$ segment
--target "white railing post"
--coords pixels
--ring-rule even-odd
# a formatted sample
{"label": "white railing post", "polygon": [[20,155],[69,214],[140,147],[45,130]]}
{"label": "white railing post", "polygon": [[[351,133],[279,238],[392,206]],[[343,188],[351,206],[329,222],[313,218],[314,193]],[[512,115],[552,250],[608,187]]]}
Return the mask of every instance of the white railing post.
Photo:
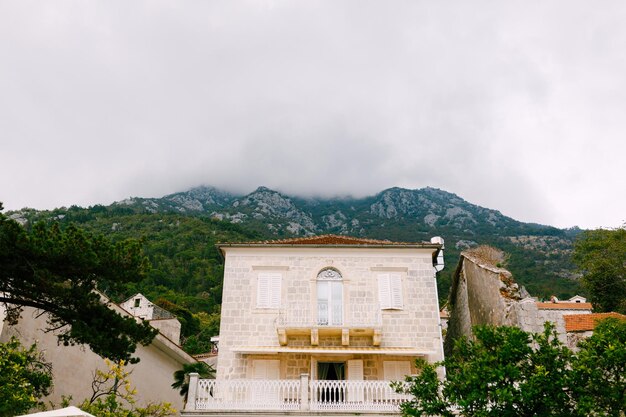
{"label": "white railing post", "polygon": [[189,383],[187,397],[187,401],[185,405],[185,411],[194,411],[196,408],[196,401],[198,385],[199,374],[194,372],[189,374]]}
{"label": "white railing post", "polygon": [[300,410],[309,410],[310,407],[309,402],[309,374],[303,373],[300,377]]}

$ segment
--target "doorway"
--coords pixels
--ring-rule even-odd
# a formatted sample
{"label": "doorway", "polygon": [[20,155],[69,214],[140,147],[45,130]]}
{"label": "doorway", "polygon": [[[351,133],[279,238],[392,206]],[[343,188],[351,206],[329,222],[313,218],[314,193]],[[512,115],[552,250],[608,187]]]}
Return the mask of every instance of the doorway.
{"label": "doorway", "polygon": [[345,380],[345,362],[318,362],[317,367],[318,367],[317,372],[318,380],[337,380],[335,381]]}
{"label": "doorway", "polygon": [[318,387],[317,396],[317,401],[321,403],[339,403],[344,401],[345,397],[345,388],[340,381],[345,381],[345,362],[318,362],[317,367],[317,376],[319,381],[322,381]]}

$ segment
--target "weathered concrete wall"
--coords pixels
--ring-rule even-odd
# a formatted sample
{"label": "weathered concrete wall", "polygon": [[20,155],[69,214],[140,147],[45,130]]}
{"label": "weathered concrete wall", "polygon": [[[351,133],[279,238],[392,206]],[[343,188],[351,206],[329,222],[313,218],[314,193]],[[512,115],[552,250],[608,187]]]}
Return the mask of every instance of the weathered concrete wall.
{"label": "weathered concrete wall", "polygon": [[[462,336],[471,337],[471,328],[476,325],[516,326],[527,332],[538,333],[543,331],[545,322],[552,322],[562,343],[566,344],[568,341],[563,314],[588,314],[591,310],[579,309],[567,309],[567,302],[560,308],[540,308],[533,298],[521,299],[520,290],[509,271],[492,266],[465,252],[463,252],[453,278],[450,299],[450,307],[451,311],[445,343],[445,352],[449,353],[455,340]],[[551,306],[560,306],[555,304]]]}
{"label": "weathered concrete wall", "polygon": [[[75,404],[92,395],[91,383],[96,369],[107,370],[104,360],[85,346],[65,346],[57,344],[57,338],[54,334],[41,331],[46,328],[46,315],[39,317],[33,308],[25,308],[18,324],[14,326],[5,325],[4,330],[0,336],[0,342],[6,342],[14,335],[24,346],[29,346],[36,342],[39,350],[43,352],[46,361],[53,365],[54,391],[44,400],[60,404],[62,397],[71,395]],[[187,356],[188,360],[174,356],[168,347],[163,347],[163,343],[167,344],[168,340],[155,340],[152,344],[146,347],[139,345],[135,355],[141,359],[138,364],[128,366],[127,369],[132,371],[130,383],[137,388],[139,404],[164,401],[172,403],[177,410],[181,410],[183,403],[178,391],[171,388],[174,372],[182,368],[183,362],[194,362],[193,358]]]}
{"label": "weathered concrete wall", "polygon": [[454,275],[450,301],[451,314],[446,335],[445,350],[449,352],[455,340],[462,336],[470,336],[472,327],[476,325],[497,325],[520,326],[523,321],[520,316],[521,311],[518,307],[520,297],[519,288],[513,280],[509,271],[486,264],[464,252]]}
{"label": "weathered concrete wall", "polygon": [[172,341],[176,344],[180,344],[180,339],[181,323],[175,318],[170,319],[157,319],[149,321],[150,325],[158,329],[161,333]]}

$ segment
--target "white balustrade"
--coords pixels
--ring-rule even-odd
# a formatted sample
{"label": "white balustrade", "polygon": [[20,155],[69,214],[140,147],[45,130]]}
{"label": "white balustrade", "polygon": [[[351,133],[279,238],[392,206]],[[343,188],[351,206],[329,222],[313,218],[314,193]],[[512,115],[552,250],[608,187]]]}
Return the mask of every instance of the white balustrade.
{"label": "white balustrade", "polygon": [[390,381],[340,381],[314,380],[310,382],[310,410],[317,410],[378,411],[399,411],[399,406],[401,402],[409,400],[409,396],[397,393],[390,387]]}
{"label": "white balustrade", "polygon": [[281,327],[323,327],[328,326],[365,327],[380,326],[382,323],[381,310],[372,306],[365,306],[358,304],[347,306],[344,312],[337,306],[333,306],[331,318],[328,303],[322,303],[316,306],[314,313],[311,308],[303,307],[302,303],[298,304],[289,304],[280,309],[276,324]]}
{"label": "white balustrade", "polygon": [[196,397],[196,410],[225,409],[235,410],[239,409],[268,410],[300,410],[300,380],[255,380],[251,379],[229,380],[204,380],[199,380]]}
{"label": "white balustrade", "polygon": [[[249,379],[227,380],[198,380],[195,396],[190,392],[190,399],[195,398],[195,410],[293,410],[308,409],[318,411],[342,410],[359,412],[368,411],[394,412],[399,410],[400,403],[411,398],[406,395],[397,393],[390,387],[390,381],[349,381],[309,380],[304,374],[302,379],[284,380],[253,380]],[[187,410],[194,409],[188,406]]]}

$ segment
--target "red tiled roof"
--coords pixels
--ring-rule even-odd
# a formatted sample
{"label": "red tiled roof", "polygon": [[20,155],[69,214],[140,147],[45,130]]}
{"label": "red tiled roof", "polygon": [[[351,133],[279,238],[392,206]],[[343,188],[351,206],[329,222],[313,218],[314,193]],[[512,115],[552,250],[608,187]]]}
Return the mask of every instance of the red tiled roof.
{"label": "red tiled roof", "polygon": [[[381,240],[353,237],[349,236],[328,234],[328,235],[311,236],[305,237],[276,240],[257,241],[240,243],[242,245],[372,245],[376,246],[387,245],[391,246],[414,245],[430,245],[436,248],[436,244],[428,242],[419,242],[415,243],[403,242],[396,242],[388,240]],[[234,243],[232,245],[238,245],[240,244]]]}
{"label": "red tiled roof", "polygon": [[626,320],[626,316],[615,312],[611,312],[609,313],[595,313],[587,314],[565,315],[563,316],[565,323],[566,332],[587,331],[593,330],[598,322],[599,321],[609,317],[617,318],[622,320]]}
{"label": "red tiled roof", "polygon": [[592,304],[590,303],[562,302],[555,303],[551,302],[537,302],[536,304],[538,309],[548,309],[571,310],[592,310]]}

